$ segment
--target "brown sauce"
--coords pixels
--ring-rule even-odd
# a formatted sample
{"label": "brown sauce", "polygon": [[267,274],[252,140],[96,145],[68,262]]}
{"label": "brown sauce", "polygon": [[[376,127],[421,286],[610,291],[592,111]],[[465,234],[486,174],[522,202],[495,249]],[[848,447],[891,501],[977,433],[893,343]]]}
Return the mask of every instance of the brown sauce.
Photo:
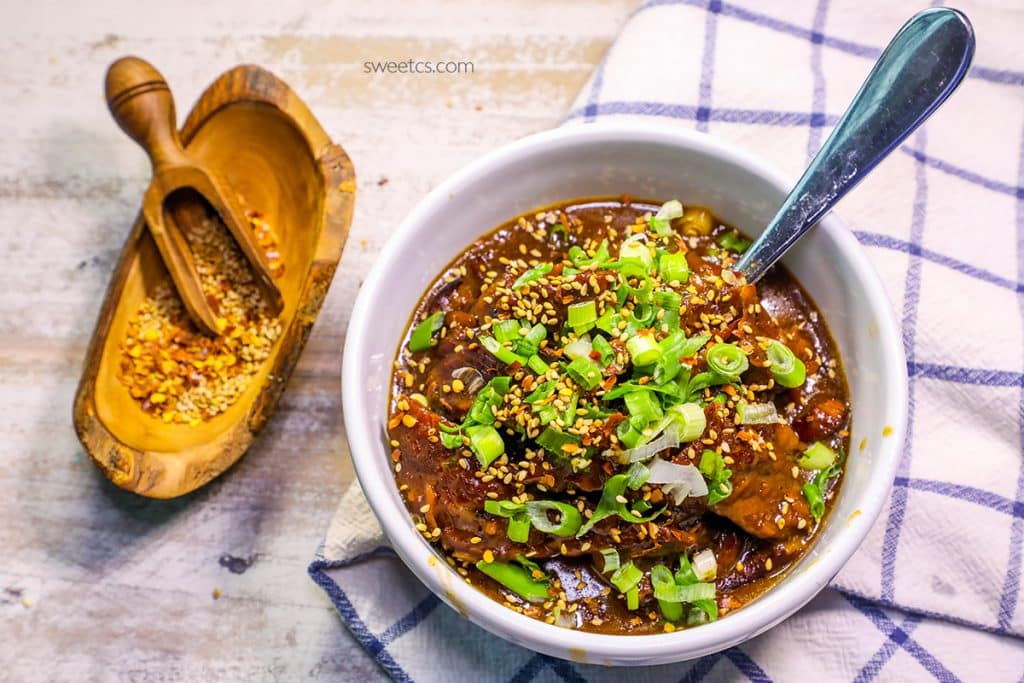
{"label": "brown sauce", "polygon": [[[849,396],[836,347],[812,300],[786,271],[778,267],[754,288],[732,271],[744,238],[703,208],[689,205],[658,234],[649,221],[661,205],[622,198],[571,201],[514,219],[483,236],[450,263],[422,297],[395,363],[389,427],[396,481],[417,527],[467,581],[508,607],[544,621],[591,632],[640,634],[672,630],[708,620],[708,609],[683,602],[682,614],[666,612],[652,593],[650,570],[660,564],[676,570],[680,558],[711,550],[718,569],[713,579],[715,616],[721,618],[761,595],[812,546],[840,485],[843,456],[848,450]],[[710,481],[728,496],[709,504],[709,495],[692,495],[677,503],[671,491],[650,483],[622,492],[628,512],[655,518],[639,523],[613,513],[579,536],[544,533],[534,526],[522,542],[512,540],[511,518],[485,511],[487,501],[553,500],[577,507],[585,524],[600,504],[603,488],[611,478],[633,470],[616,458],[629,442],[622,429],[643,419],[618,400],[603,398],[624,384],[656,383],[631,361],[630,335],[663,341],[678,327],[687,338],[710,336],[703,348],[681,360],[683,370],[667,385],[679,396],[658,399],[666,416],[676,400],[699,405],[707,422],[698,439],[666,449],[655,457],[683,467],[702,467],[705,450],[732,472],[726,482]],[[648,285],[680,295],[679,324],[662,323],[663,310],[651,317],[655,304],[645,305],[644,276],[630,279],[630,270],[585,263],[606,240],[612,265],[624,240],[636,234],[654,258]],[[510,389],[490,409],[504,453],[486,465],[471,440],[473,407],[485,385],[496,377],[508,377]],[[548,332],[536,352],[548,374],[524,361],[503,362],[484,346],[483,337],[495,337],[500,319],[520,320],[521,332],[505,345],[521,351],[520,337],[535,324]],[[523,567],[522,560],[548,589],[546,596],[529,601],[478,570],[478,563]],[[628,609],[626,595],[610,582],[601,550],[615,550],[621,564],[631,562],[644,573],[636,587],[637,609]],[[804,363],[806,379],[790,389],[779,385],[766,348],[776,339]],[[592,388],[569,372],[566,345],[585,335],[596,344],[588,356],[599,371]],[[568,307],[595,300],[597,311],[621,314],[619,322],[575,331],[568,327]],[[729,382],[705,358],[719,343],[741,349],[749,366]],[[431,348],[410,352],[413,328],[438,311],[444,316]],[[839,457],[828,472],[797,466],[815,441]],[[740,404],[774,408],[775,423],[739,424]],[[685,282],[666,280],[665,254],[683,255],[690,274]],[[553,450],[536,441],[548,429],[575,440]],[[529,269],[552,267],[549,272],[518,288],[512,286]],[[544,424],[543,402],[558,409],[555,421]],[[529,404],[546,383],[554,385],[551,397]],[[613,355],[601,357],[596,347],[598,335],[607,341]],[[693,379],[704,373],[719,378],[703,389]],[[804,485],[818,486],[821,508],[814,505]],[[655,421],[635,432],[651,435]]]}

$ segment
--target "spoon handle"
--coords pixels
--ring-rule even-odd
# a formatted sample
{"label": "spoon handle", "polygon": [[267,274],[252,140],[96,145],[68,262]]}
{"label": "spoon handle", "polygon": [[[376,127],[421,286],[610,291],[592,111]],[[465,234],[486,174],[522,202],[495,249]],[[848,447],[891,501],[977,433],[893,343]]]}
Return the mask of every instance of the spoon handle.
{"label": "spoon handle", "polygon": [[883,159],[928,118],[956,88],[968,70],[974,51],[974,33],[968,18],[958,11],[946,8],[923,10],[910,19],[892,39],[831,134],[791,192],[769,225],[740,261],[737,268],[751,282],[756,282],[785,252]]}

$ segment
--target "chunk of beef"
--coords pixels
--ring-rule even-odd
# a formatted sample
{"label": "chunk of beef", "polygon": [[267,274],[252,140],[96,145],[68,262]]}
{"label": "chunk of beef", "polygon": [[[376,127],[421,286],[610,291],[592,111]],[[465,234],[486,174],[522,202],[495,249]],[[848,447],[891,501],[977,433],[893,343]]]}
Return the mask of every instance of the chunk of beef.
{"label": "chunk of beef", "polygon": [[[808,475],[800,469],[794,478],[795,454],[800,446],[799,438],[786,424],[746,425],[729,441],[733,491],[728,497],[712,506],[712,511],[729,519],[746,532],[760,539],[782,540],[802,534],[814,524],[801,489]],[[720,434],[727,425],[717,424],[716,429]],[[773,452],[765,446],[770,441],[774,447]],[[799,526],[802,518],[804,526]]]}
{"label": "chunk of beef", "polygon": [[[514,488],[496,479],[485,482],[473,475],[474,465],[468,470],[459,466],[460,452],[446,449],[437,438],[440,416],[411,400],[407,416],[416,421],[411,428],[399,419],[390,430],[390,437],[397,442],[398,461],[402,468],[396,475],[400,484],[407,486],[403,491],[408,509],[414,515],[421,515],[429,531],[441,529],[440,540],[444,548],[460,559],[479,560],[485,548],[492,547],[506,556],[511,543],[507,538],[505,521],[496,522],[483,512],[484,502],[492,492],[501,500],[509,499],[514,494]],[[473,538],[484,538],[487,543],[472,543]]]}

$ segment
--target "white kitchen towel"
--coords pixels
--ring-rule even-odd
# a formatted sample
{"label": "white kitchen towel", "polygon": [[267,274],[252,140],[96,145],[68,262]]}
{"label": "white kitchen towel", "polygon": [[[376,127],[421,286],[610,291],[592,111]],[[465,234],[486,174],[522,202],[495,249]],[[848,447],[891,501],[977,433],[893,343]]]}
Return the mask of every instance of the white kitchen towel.
{"label": "white kitchen towel", "polygon": [[[349,629],[395,680],[491,681],[592,680],[666,681],[745,677],[754,680],[790,680],[814,674],[820,680],[918,679],[1016,681],[1024,677],[1024,612],[1021,573],[1024,533],[1024,46],[1024,6],[1010,2],[961,5],[979,34],[975,65],[963,85],[937,115],[843,201],[839,210],[882,276],[902,325],[910,378],[910,422],[905,450],[891,498],[866,542],[826,591],[783,625],[734,649],[690,663],[626,671],[553,659],[512,646],[465,621],[426,590],[392,554],[357,485],[345,497],[309,573],[329,594]],[[772,161],[796,177],[820,145],[891,36],[920,5],[879,0],[788,0],[782,4],[743,0],[651,0],[637,9],[569,112],[567,125],[629,115],[689,127],[731,140]]]}

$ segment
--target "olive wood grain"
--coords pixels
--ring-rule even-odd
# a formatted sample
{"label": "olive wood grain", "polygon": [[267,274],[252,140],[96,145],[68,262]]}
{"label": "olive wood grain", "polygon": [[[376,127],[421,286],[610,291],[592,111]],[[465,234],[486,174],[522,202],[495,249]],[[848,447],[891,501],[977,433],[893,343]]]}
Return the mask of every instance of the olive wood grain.
{"label": "olive wood grain", "polygon": [[146,151],[152,163],[152,180],[143,197],[142,211],[159,252],[190,317],[208,334],[217,334],[216,317],[203,293],[200,279],[186,239],[188,211],[170,211],[167,206],[168,198],[174,193],[185,188],[193,189],[216,210],[250,263],[262,288],[269,298],[271,309],[275,314],[280,312],[282,305],[281,293],[274,281],[264,254],[257,244],[233,190],[215,170],[192,158],[183,148],[176,129],[176,113],[172,95],[163,77],[152,65],[137,57],[127,56],[116,61],[108,68],[105,91],[109,108],[118,125]]}
{"label": "olive wood grain", "polygon": [[[333,144],[304,103],[281,80],[257,66],[240,66],[222,75],[204,92],[185,122],[178,145],[177,131],[152,125],[156,112],[165,117],[172,104],[162,78],[133,79],[134,87],[125,89],[122,70],[112,69],[107,85],[127,95],[110,99],[128,133],[153,152],[154,182],[166,182],[166,169],[184,168],[179,159],[188,158],[193,168],[211,169],[251,207],[259,211],[276,231],[284,270],[278,283],[283,296],[282,329],[269,358],[236,403],[221,414],[195,427],[167,423],[144,413],[118,378],[121,348],[129,321],[143,300],[170,277],[152,231],[147,231],[145,209],[137,218],[117,263],[89,347],[73,410],[75,430],[87,453],[109,479],[124,489],[155,498],[177,497],[203,485],[231,466],[244,453],[275,408],[323,302],[347,238],[354,206],[355,174],[350,159],[341,147]],[[165,213],[185,222],[198,217],[195,203],[171,201]],[[144,112],[122,109],[122,101],[140,101],[148,97],[148,127],[138,124]],[[184,183],[171,182],[172,187],[192,186],[204,195],[210,186],[193,186],[194,174]]]}

